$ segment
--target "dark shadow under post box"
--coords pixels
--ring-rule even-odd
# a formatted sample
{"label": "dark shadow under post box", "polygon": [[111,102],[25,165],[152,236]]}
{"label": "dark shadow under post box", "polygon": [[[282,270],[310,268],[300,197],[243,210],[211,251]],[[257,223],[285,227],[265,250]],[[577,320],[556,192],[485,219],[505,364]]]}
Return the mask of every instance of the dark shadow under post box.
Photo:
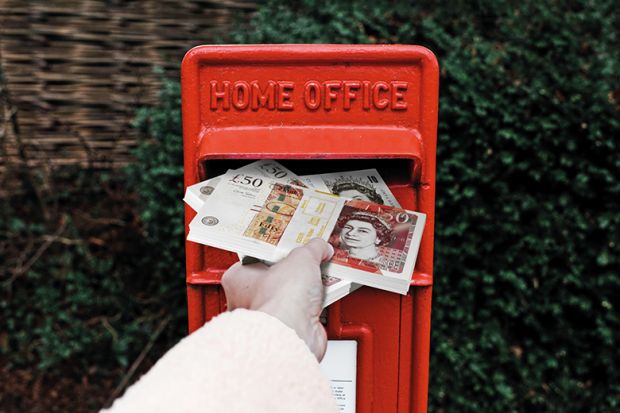
{"label": "dark shadow under post box", "polygon": [[[357,412],[423,412],[427,410],[434,222],[435,158],[438,99],[438,67],[434,55],[427,49],[417,46],[289,45],[249,45],[245,46],[200,46],[189,51],[183,61],[182,76],[185,179],[186,186],[237,168],[257,159],[276,159],[299,175],[376,168],[403,207],[425,213],[427,219],[409,294],[404,296],[366,287],[359,289],[329,307],[326,327],[330,340],[357,340]],[[189,325],[190,333],[225,309],[225,298],[220,286],[221,274],[238,259],[235,253],[188,242],[186,246]],[[186,206],[186,229],[195,213]]]}

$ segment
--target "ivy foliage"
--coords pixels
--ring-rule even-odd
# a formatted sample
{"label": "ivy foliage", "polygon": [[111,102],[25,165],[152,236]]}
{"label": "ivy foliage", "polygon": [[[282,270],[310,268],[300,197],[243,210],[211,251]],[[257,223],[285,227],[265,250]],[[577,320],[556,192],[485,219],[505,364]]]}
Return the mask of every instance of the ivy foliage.
{"label": "ivy foliage", "polygon": [[[38,195],[28,191],[21,191],[0,199],[0,256],[3,264],[0,270],[0,356],[6,369],[32,367],[49,377],[113,376],[127,368],[145,346],[162,320],[183,320],[185,316],[182,297],[173,304],[173,298],[182,296],[183,282],[179,275],[176,292],[170,278],[161,283],[161,277],[155,273],[147,258],[149,254],[134,215],[135,199],[127,189],[124,177],[100,171],[63,168],[48,177],[38,173],[30,175],[36,180],[30,187],[40,186],[41,190]],[[179,335],[173,327],[162,334],[170,340]],[[101,408],[96,399],[91,409]],[[39,195],[41,203],[33,202]]]}
{"label": "ivy foliage", "polygon": [[620,285],[618,239],[620,232],[620,158],[618,138],[620,129],[620,77],[619,18],[617,2],[604,0],[560,2],[535,2],[457,1],[442,5],[435,2],[302,0],[290,2],[266,1],[249,25],[240,27],[232,38],[240,43],[384,43],[421,44],[435,52],[441,67],[437,178],[437,213],[430,398],[432,411],[608,412],[620,409],[620,374],[618,368]]}
{"label": "ivy foliage", "polygon": [[[148,257],[154,259],[150,264],[154,271],[163,277],[165,273],[172,277],[184,273],[184,216],[182,199],[183,195],[183,154],[180,87],[178,82],[164,81],[160,95],[160,105],[140,109],[133,124],[141,133],[142,139],[134,152],[136,162],[128,166],[126,173],[128,184],[138,195],[139,212],[146,243],[154,254]],[[162,289],[169,284],[163,280]]]}

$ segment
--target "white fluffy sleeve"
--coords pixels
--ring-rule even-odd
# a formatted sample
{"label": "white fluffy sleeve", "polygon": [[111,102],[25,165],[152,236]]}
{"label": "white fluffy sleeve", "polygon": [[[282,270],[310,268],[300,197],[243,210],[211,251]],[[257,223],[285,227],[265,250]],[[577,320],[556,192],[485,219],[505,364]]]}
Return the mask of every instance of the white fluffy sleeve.
{"label": "white fluffy sleeve", "polygon": [[265,313],[238,309],[232,312],[223,313],[181,341],[164,355],[153,368],[119,398],[106,413],[147,412],[188,412],[271,412],[338,412],[327,380],[321,373],[318,362],[305,344],[294,331],[275,318]]}

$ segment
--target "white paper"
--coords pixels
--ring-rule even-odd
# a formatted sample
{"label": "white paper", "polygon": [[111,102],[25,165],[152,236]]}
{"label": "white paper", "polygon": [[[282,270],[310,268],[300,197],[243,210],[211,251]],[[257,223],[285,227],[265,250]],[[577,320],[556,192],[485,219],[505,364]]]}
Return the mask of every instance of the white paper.
{"label": "white paper", "polygon": [[353,340],[329,340],[326,353],[320,365],[321,370],[325,376],[329,379],[333,396],[341,413],[355,413],[356,401],[356,376],[357,354],[357,341]]}

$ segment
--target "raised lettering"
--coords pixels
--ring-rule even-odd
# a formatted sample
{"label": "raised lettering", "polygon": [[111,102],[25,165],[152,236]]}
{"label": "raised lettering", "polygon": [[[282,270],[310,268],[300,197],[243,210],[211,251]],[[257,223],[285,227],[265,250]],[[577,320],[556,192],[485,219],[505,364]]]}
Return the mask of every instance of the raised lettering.
{"label": "raised lettering", "polygon": [[391,89],[388,83],[383,81],[377,81],[373,86],[373,95],[372,93],[373,103],[374,107],[381,110],[386,108],[389,104],[389,99],[380,97],[380,93],[383,91],[387,92]]}
{"label": "raised lettering", "polygon": [[324,81],[325,94],[324,109],[327,110],[331,110],[332,106],[332,102],[336,100],[338,95],[333,91],[341,88],[342,81]]}
{"label": "raised lettering", "polygon": [[403,81],[391,81],[392,88],[391,103],[391,110],[407,110],[407,103],[404,99],[404,94],[408,88],[408,83]]}
{"label": "raised lettering", "polygon": [[222,89],[218,90],[218,81],[210,81],[210,106],[211,110],[217,110],[218,106],[218,101],[222,100],[222,108],[225,110],[229,110],[230,106],[230,100],[229,96],[230,90],[230,81],[223,81],[222,84],[223,85]]}
{"label": "raised lettering", "polygon": [[288,111],[294,109],[294,105],[291,99],[292,98],[291,94],[294,89],[294,83],[290,81],[278,81],[278,95],[277,104],[278,110]]}
{"label": "raised lettering", "polygon": [[250,96],[250,88],[248,83],[244,81],[238,81],[233,84],[233,92],[232,103],[235,108],[239,110],[243,110],[247,108],[249,104]]}
{"label": "raised lettering", "polygon": [[263,108],[268,110],[291,111],[296,103],[305,105],[306,109],[310,111],[324,110],[329,111],[339,108],[345,111],[350,111],[354,109],[361,111],[379,110],[406,111],[409,103],[407,97],[409,82],[400,80],[383,81],[355,80],[308,80],[303,85],[303,93],[300,89],[297,96],[295,92],[296,82],[291,81],[255,80],[251,81],[239,80],[234,81],[222,80],[210,80],[209,85],[209,108],[214,111],[219,110],[228,111],[232,108],[238,111],[248,110],[257,111]]}
{"label": "raised lettering", "polygon": [[276,82],[269,80],[263,92],[261,89],[258,81],[251,81],[251,109],[255,111],[259,109],[259,107],[265,107],[270,110],[275,109],[275,96]]}
{"label": "raised lettering", "polygon": [[344,86],[343,109],[348,111],[351,107],[351,102],[357,98],[357,94],[356,91],[360,89],[361,85],[360,81],[343,81]]}
{"label": "raised lettering", "polygon": [[311,110],[315,110],[318,109],[321,103],[321,86],[319,82],[311,80],[306,83],[304,87],[304,102],[306,107]]}
{"label": "raised lettering", "polygon": [[366,110],[370,110],[370,82],[368,81],[363,81],[363,109]]}

